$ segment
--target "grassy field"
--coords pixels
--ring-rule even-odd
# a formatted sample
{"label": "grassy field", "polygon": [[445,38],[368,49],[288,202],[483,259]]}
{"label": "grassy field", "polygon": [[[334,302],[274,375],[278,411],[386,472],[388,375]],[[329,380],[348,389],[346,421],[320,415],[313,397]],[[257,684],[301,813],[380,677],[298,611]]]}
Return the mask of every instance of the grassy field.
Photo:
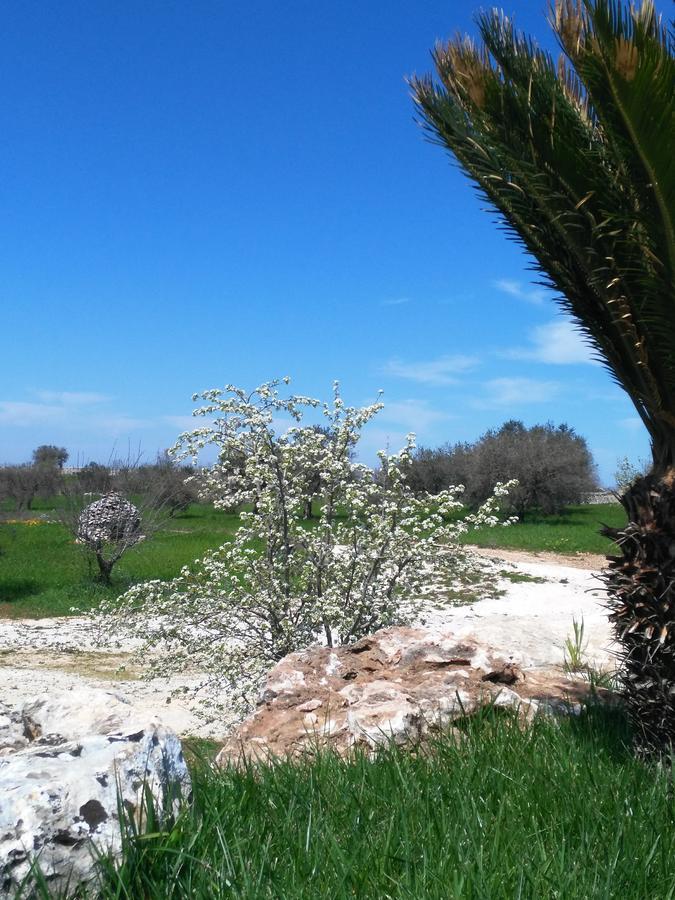
{"label": "grassy field", "polygon": [[[168,579],[177,575],[182,567],[227,540],[238,526],[238,517],[217,511],[208,505],[195,504],[185,512],[171,519],[162,531],[127,552],[113,570],[113,583],[109,588],[94,582],[95,566],[62,525],[54,523],[30,524],[0,524],[0,616],[37,617],[67,615],[73,606],[88,610],[104,596],[117,595],[136,582],[153,578]],[[36,510],[31,521],[36,521],[40,513]]]}
{"label": "grassy field", "polygon": [[[196,504],[170,521],[165,529],[151,539],[128,551],[114,569],[112,586],[106,587],[95,583],[91,560],[74,541],[64,527],[45,518],[53,509],[52,505],[44,504],[31,513],[28,523],[0,523],[0,617],[38,617],[68,615],[72,607],[89,610],[105,596],[117,595],[136,582],[153,578],[168,579],[178,574],[180,568],[227,540],[238,526],[237,516],[217,511],[208,505]],[[531,515],[519,524],[505,528],[484,529],[471,532],[465,538],[466,542],[488,547],[504,547],[528,550],[548,550],[560,553],[590,552],[605,553],[612,545],[597,533],[601,522],[618,526],[624,522],[623,509],[617,505],[571,507],[560,515],[546,517]]]}
{"label": "grassy field", "polygon": [[394,898],[404,900],[512,900],[516,898],[580,900],[666,900],[675,896],[675,822],[671,774],[637,761],[629,752],[626,725],[617,711],[591,707],[579,716],[557,721],[542,719],[523,732],[509,718],[490,711],[481,719],[467,720],[461,740],[441,736],[430,750],[416,753],[389,747],[372,762],[361,755],[348,763],[326,753],[308,763],[286,763],[244,771],[215,772],[204,764],[194,767],[194,801],[172,827],[151,827],[149,836],[128,842],[122,867],[108,873],[100,898],[224,899],[305,898]]}
{"label": "grassy field", "polygon": [[509,548],[530,551],[549,551],[566,554],[581,552],[603,554],[610,551],[612,543],[598,533],[602,524],[619,527],[627,523],[623,508],[618,504],[570,506],[558,515],[546,516],[535,513],[526,514],[524,520],[515,525],[504,528],[486,528],[471,532],[464,537],[464,542],[490,548]]}

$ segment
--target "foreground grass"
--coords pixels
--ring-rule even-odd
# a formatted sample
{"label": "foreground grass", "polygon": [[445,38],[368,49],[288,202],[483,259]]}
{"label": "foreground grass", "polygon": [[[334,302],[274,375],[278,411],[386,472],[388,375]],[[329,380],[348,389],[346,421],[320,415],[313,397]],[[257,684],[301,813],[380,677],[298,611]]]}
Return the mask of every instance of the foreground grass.
{"label": "foreground grass", "polygon": [[72,606],[85,610],[94,607],[105,597],[116,596],[136,582],[151,579],[169,579],[177,575],[182,567],[229,539],[238,526],[238,516],[217,511],[205,504],[194,504],[185,512],[169,520],[165,528],[148,540],[129,550],[114,568],[112,585],[108,587],[95,583],[96,565],[61,524],[47,522],[40,524],[0,524],[0,617],[38,617],[68,615]]}
{"label": "foreground grass", "polygon": [[619,713],[592,707],[579,717],[559,722],[541,720],[525,733],[496,712],[467,723],[460,743],[444,736],[424,755],[389,747],[372,762],[361,756],[348,763],[328,753],[303,764],[280,763],[274,767],[215,773],[205,763],[194,767],[194,803],[173,826],[127,842],[123,862],[117,872],[109,868],[99,897],[110,898],[215,898],[372,898],[510,900],[514,898],[633,898],[666,900],[675,896],[675,823],[671,775],[635,760],[629,751],[627,730]]}
{"label": "foreground grass", "polygon": [[490,548],[509,548],[533,552],[546,551],[568,554],[581,552],[606,555],[612,549],[612,542],[598,534],[602,524],[621,528],[626,522],[625,512],[619,504],[569,506],[559,514],[546,516],[539,513],[528,513],[521,522],[506,528],[483,528],[464,535],[464,542]]}

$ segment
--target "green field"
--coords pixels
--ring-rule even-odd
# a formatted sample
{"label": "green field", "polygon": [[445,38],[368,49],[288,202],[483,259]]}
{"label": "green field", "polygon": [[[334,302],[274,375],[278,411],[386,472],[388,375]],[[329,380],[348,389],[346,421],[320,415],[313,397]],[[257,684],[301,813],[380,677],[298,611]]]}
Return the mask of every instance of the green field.
{"label": "green field", "polygon": [[[62,525],[47,521],[54,505],[44,504],[29,515],[41,524],[0,523],[0,617],[39,617],[68,615],[73,607],[84,610],[92,609],[104,597],[115,596],[136,582],[149,579],[168,579],[177,575],[181,568],[222,543],[232,535],[238,524],[238,516],[217,511],[205,504],[196,504],[169,521],[166,527],[147,541],[128,551],[113,570],[113,583],[109,588],[96,583],[92,561]],[[545,517],[532,514],[518,525],[473,531],[465,536],[465,542],[488,547],[506,547],[533,551],[545,550],[572,554],[578,552],[606,553],[612,545],[597,533],[601,522],[619,526],[625,521],[622,508],[617,505],[571,507],[560,515]]]}
{"label": "green field", "polygon": [[[151,579],[169,579],[177,575],[182,567],[227,540],[238,526],[238,516],[216,511],[209,505],[195,504],[185,512],[169,520],[165,528],[148,540],[129,550],[114,568],[111,587],[106,587],[95,582],[96,566],[62,525],[54,523],[31,524],[0,524],[0,616],[44,617],[70,614],[71,606],[90,610],[101,598],[120,593],[136,582]],[[34,511],[33,520],[39,515],[39,511]]]}
{"label": "green field", "polygon": [[308,762],[217,772],[203,764],[194,766],[193,802],[172,827],[151,823],[148,836],[127,841],[122,867],[109,872],[99,898],[183,900],[334,898],[422,900],[509,900],[516,898],[580,900],[666,900],[675,896],[675,813],[670,772],[641,763],[629,752],[627,728],[619,712],[592,706],[579,716],[555,721],[542,718],[522,732],[508,716],[494,712],[464,722],[460,740],[444,735],[422,753],[388,747],[372,762],[362,755],[346,762],[326,753]]}
{"label": "green field", "polygon": [[626,522],[625,512],[619,504],[569,506],[561,514],[546,516],[536,513],[527,513],[522,522],[506,528],[487,528],[471,532],[464,537],[464,542],[490,548],[509,548],[535,552],[547,551],[565,554],[573,554],[578,552],[604,554],[610,552],[613,543],[598,533],[602,524],[621,528]]}

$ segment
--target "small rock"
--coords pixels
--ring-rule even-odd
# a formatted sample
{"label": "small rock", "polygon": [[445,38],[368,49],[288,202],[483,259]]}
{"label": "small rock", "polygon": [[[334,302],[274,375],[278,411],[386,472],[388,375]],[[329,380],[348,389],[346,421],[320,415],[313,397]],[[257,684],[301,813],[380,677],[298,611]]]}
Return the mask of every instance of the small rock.
{"label": "small rock", "polygon": [[322,706],[322,700],[318,698],[313,698],[303,703],[297,707],[298,711],[305,712],[311,712],[318,708]]}

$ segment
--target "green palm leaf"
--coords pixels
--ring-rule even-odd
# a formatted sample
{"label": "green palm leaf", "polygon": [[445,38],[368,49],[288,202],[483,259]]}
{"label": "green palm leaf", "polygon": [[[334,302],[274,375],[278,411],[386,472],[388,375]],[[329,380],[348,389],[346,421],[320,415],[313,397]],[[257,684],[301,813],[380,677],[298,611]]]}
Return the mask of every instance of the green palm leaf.
{"label": "green palm leaf", "polygon": [[414,78],[411,83],[422,121],[432,139],[448,148],[488,201],[500,211],[505,229],[531,253],[544,283],[557,290],[559,304],[568,311],[617,382],[629,393],[650,434],[655,458],[662,467],[675,462],[675,266],[673,250],[675,171],[673,136],[675,69],[671,43],[648,2],[639,13],[629,14],[610,0],[584,0],[584,4],[558,3],[553,23],[565,55],[557,62],[516,30],[505,16],[494,11],[478,16],[482,46],[461,38],[435,48],[433,55],[438,78]]}

